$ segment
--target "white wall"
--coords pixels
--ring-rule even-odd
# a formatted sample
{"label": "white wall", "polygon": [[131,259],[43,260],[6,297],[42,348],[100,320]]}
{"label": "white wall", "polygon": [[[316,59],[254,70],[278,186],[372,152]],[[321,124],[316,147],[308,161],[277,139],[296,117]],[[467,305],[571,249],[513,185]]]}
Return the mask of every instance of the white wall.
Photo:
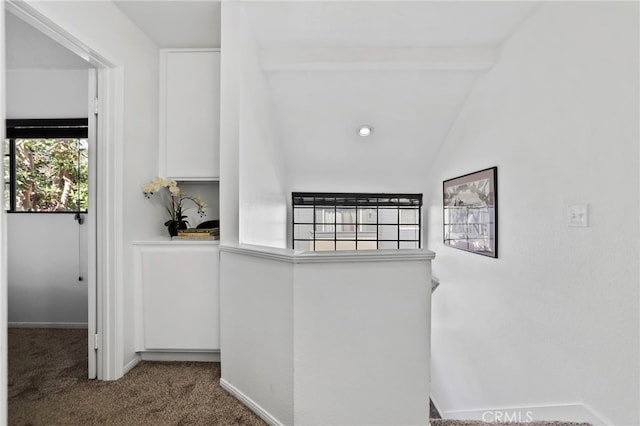
{"label": "white wall", "polygon": [[222,371],[220,380],[232,385],[271,416],[287,426],[294,423],[293,403],[293,364],[294,360],[293,337],[294,328],[293,271],[292,264],[254,257],[249,257],[221,251],[220,256],[220,334]]}
{"label": "white wall", "polygon": [[7,70],[7,89],[6,93],[7,111],[7,118],[17,119],[22,118],[82,118],[88,116],[88,70],[59,70],[25,69],[23,70]]}
{"label": "white wall", "polygon": [[[75,326],[87,323],[87,241],[86,226],[79,227],[72,214],[28,214],[16,213],[7,216],[8,272],[8,320],[11,325],[64,326]],[[88,70],[7,70],[7,118],[79,118],[88,116]],[[79,281],[79,275],[83,276],[83,281]]]}
{"label": "white wall", "polygon": [[239,243],[239,137],[240,130],[239,126],[240,72],[242,68],[242,43],[241,36],[243,29],[240,5],[236,2],[221,2],[221,45],[225,47],[221,48],[220,97],[220,207],[220,234],[221,244]]}
{"label": "white wall", "polygon": [[[196,227],[199,223],[210,220],[219,219],[220,215],[219,208],[219,182],[178,182],[180,188],[186,192],[190,196],[200,196],[205,204],[206,208],[206,215],[202,217],[197,213],[197,207],[189,201],[185,203],[188,210],[186,211],[187,219],[191,227]],[[161,230],[163,234],[167,232],[166,227],[162,226]]]}
{"label": "white wall", "polygon": [[279,137],[276,127],[273,104],[266,77],[261,69],[257,54],[257,47],[249,31],[243,31],[241,36],[243,45],[240,87],[239,197],[240,214],[239,225],[239,239],[241,243],[285,248],[287,244],[287,196],[284,191],[283,175],[285,174],[283,158],[278,141]]}
{"label": "white wall", "polygon": [[[615,2],[544,3],[505,43],[500,62],[478,82],[434,164],[427,214],[428,247],[438,253],[433,270],[443,283],[433,297],[432,367],[432,395],[445,418],[480,417],[488,410],[517,411],[524,420],[529,410],[533,418],[589,420],[596,424],[639,425],[639,298],[638,275],[639,245],[638,118],[638,4]],[[497,164],[498,168],[499,218],[499,259],[488,258],[442,246],[441,181]],[[567,206],[575,204],[589,204],[589,228],[567,227]]]}
{"label": "white wall", "polygon": [[334,254],[329,252],[295,255],[290,250],[221,246],[221,385],[272,424],[299,425],[423,425],[428,417],[429,379],[430,281],[432,252],[406,251],[402,254],[379,251]]}
{"label": "white wall", "polygon": [[[8,215],[9,230],[8,235],[8,320],[11,325],[54,326],[70,326],[87,325],[87,243],[86,226],[79,227],[72,214],[39,214],[17,213]],[[84,278],[79,282],[79,276]]]}
{"label": "white wall", "polygon": [[123,96],[122,134],[113,137],[123,142],[122,163],[122,189],[123,210],[121,218],[111,218],[116,224],[122,221],[122,234],[114,237],[120,244],[109,251],[110,255],[122,257],[115,259],[115,275],[105,284],[111,287],[116,298],[113,302],[117,305],[114,310],[121,319],[120,329],[110,331],[123,333],[124,342],[115,342],[116,347],[122,347],[122,353],[109,361],[114,367],[115,375],[122,374],[121,368],[137,359],[134,348],[133,259],[131,242],[157,234],[157,223],[164,223],[163,211],[144,201],[141,190],[142,185],[157,175],[158,153],[158,121],[159,55],[157,46],[111,2],[45,2],[29,1],[27,3],[46,18],[56,23],[71,35],[111,62],[122,76]]}
{"label": "white wall", "polygon": [[294,266],[294,381],[295,425],[424,425],[428,418],[429,381],[430,283],[431,273],[429,260],[410,260],[393,255],[399,260],[382,259],[384,251],[368,251],[372,256],[381,255],[379,260],[353,262],[302,263]]}

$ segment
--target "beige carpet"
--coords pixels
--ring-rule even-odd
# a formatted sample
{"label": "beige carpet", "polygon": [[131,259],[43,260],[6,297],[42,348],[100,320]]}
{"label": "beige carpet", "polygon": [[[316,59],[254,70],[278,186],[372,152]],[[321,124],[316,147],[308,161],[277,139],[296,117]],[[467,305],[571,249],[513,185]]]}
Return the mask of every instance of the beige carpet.
{"label": "beige carpet", "polygon": [[[226,425],[266,425],[263,421],[219,386],[220,363],[194,363],[190,362],[172,363],[142,362],[121,380],[109,382],[87,380],[87,331],[74,329],[9,329],[9,413],[9,425],[37,426],[74,425],[154,426],[171,425]],[[468,426],[497,425],[477,421],[431,420],[431,426]],[[587,426],[579,423],[536,422],[523,424],[527,426]],[[520,426],[516,422],[508,426]]]}
{"label": "beige carpet", "polygon": [[219,386],[220,363],[166,363],[142,362],[121,380],[113,382],[87,381],[87,367],[86,330],[54,329],[9,329],[9,425],[119,425],[265,425],[263,421]]}

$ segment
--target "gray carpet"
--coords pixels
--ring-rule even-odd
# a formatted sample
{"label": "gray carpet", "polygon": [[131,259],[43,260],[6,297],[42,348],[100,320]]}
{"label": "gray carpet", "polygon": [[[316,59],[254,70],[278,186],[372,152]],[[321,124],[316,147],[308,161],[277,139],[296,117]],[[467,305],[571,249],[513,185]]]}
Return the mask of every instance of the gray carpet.
{"label": "gray carpet", "polygon": [[[9,375],[8,406],[9,425],[19,426],[90,425],[139,426],[186,425],[263,426],[264,422],[219,386],[220,364],[187,362],[173,363],[142,362],[122,379],[114,382],[93,381],[87,380],[87,331],[80,329],[9,329]],[[432,419],[431,426],[467,426],[496,425],[497,423]],[[522,424],[528,426],[588,426],[577,423],[534,422]],[[438,416],[432,406],[432,417]],[[508,426],[520,426],[517,422]]]}
{"label": "gray carpet", "polygon": [[226,425],[263,426],[264,422],[219,386],[220,363],[168,363],[142,362],[122,379],[114,382],[94,381],[87,380],[87,331],[68,329],[9,329],[9,380],[8,416],[10,425],[66,425]]}

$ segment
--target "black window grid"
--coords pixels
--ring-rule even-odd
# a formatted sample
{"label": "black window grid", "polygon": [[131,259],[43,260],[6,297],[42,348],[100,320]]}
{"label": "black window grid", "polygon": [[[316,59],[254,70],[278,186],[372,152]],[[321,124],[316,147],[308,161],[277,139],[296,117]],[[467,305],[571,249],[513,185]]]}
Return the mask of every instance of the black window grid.
{"label": "black window grid", "polygon": [[[361,244],[367,244],[375,241],[376,249],[387,248],[385,243],[395,243],[395,249],[403,248],[403,243],[413,243],[415,249],[421,247],[422,194],[383,194],[361,193],[292,193],[293,218],[292,243],[294,250],[297,242],[308,242],[311,250],[315,251],[319,248],[318,243],[332,242],[333,250],[338,250],[338,243],[352,243],[357,251]],[[375,222],[365,222],[359,220],[359,213],[365,209],[376,209]],[[333,227],[333,231],[327,231],[333,234],[333,239],[317,238],[318,230],[318,225],[327,225]],[[312,226],[312,238],[296,238],[296,226]],[[338,209],[347,210],[353,210],[355,213],[353,222],[338,221]],[[307,209],[312,211],[312,221],[296,221],[296,209]],[[325,211],[333,209],[333,222],[324,221],[318,222],[317,212],[320,208]],[[396,222],[381,222],[380,210],[395,210]],[[406,223],[402,222],[401,210],[408,210],[415,211],[416,223]],[[353,226],[353,231],[353,238],[339,237],[339,226]],[[381,227],[395,227],[395,238],[380,238]],[[410,227],[411,225],[416,227],[413,231],[415,238],[402,238],[402,227]],[[361,231],[361,226],[375,227],[375,240],[368,238],[360,238],[360,235],[374,233],[370,231]]]}
{"label": "black window grid", "polygon": [[[88,118],[63,118],[61,119],[6,119],[5,124],[7,143],[9,143],[9,206],[7,211],[11,213],[16,212],[16,139],[88,139]],[[19,213],[35,213],[40,214],[44,213],[51,214],[53,213],[68,214],[86,213],[86,210],[68,210],[59,212],[53,211],[46,212],[36,211],[22,211]]]}

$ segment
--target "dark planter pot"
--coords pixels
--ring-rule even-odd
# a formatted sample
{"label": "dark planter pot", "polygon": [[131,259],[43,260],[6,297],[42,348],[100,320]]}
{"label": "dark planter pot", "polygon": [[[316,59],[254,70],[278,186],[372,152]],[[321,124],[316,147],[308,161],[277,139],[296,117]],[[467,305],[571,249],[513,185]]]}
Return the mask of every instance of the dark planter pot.
{"label": "dark planter pot", "polygon": [[179,230],[182,230],[187,229],[187,223],[185,222],[173,222],[167,226],[168,231],[170,236],[173,237],[177,236]]}
{"label": "dark planter pot", "polygon": [[167,226],[168,231],[170,236],[173,237],[177,236],[179,227],[178,223],[172,223]]}

